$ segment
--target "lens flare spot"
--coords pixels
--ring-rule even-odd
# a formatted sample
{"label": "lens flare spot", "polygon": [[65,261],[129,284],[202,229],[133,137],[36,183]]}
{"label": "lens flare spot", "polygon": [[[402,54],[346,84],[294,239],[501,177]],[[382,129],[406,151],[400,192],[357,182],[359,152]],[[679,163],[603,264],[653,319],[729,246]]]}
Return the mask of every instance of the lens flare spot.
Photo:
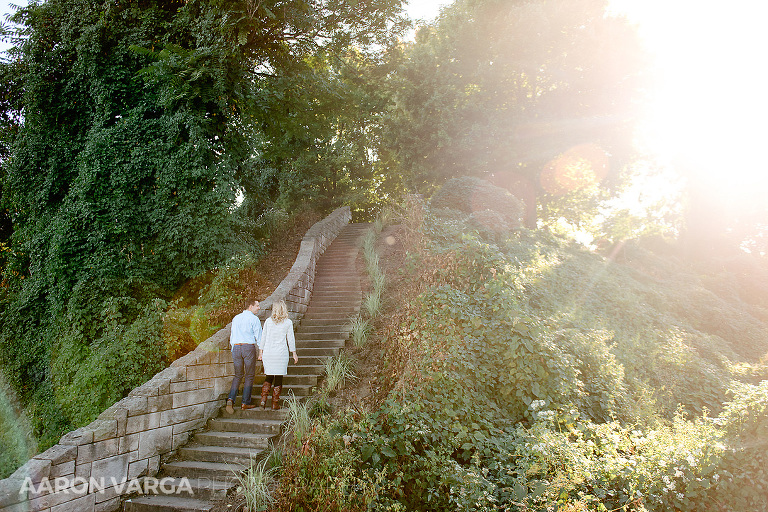
{"label": "lens flare spot", "polygon": [[595,144],[583,144],[572,148],[548,163],[541,172],[541,184],[544,190],[553,195],[562,195],[598,184],[607,175],[609,167],[608,154],[599,146]]}

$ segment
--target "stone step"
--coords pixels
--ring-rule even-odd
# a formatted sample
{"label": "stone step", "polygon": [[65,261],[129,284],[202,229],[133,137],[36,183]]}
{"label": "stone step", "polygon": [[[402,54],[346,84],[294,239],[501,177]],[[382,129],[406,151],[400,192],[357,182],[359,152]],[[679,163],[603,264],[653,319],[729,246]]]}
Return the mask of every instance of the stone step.
{"label": "stone step", "polygon": [[346,274],[337,274],[323,278],[322,276],[313,283],[312,294],[312,298],[315,298],[316,294],[320,294],[329,290],[338,291],[360,291],[361,287],[361,283],[358,281],[348,283],[344,281]]}
{"label": "stone step", "polygon": [[[292,374],[290,372],[286,375],[283,381],[284,386],[291,388],[297,387],[316,386],[317,382],[313,375]],[[261,386],[265,382],[266,376],[262,374],[254,377],[254,386],[252,392],[252,396],[255,396],[260,393]],[[308,344],[306,347],[300,346],[297,340],[297,353],[301,347],[302,352],[304,348],[322,348],[323,345],[319,344],[315,346]],[[301,357],[301,353],[299,353],[299,357]],[[258,394],[256,390],[258,386]]]}
{"label": "stone step", "polygon": [[337,293],[321,295],[313,298],[309,307],[323,305],[323,306],[332,305],[336,305],[341,306],[359,304],[361,301],[362,294],[359,287],[354,293]]}
{"label": "stone step", "polygon": [[302,375],[312,375],[319,379],[322,375],[323,363],[319,362],[315,364],[301,364],[304,358],[300,358],[300,365],[293,365],[289,367],[289,376]]}
{"label": "stone step", "polygon": [[214,507],[216,503],[206,500],[200,500],[192,498],[186,498],[174,496],[156,495],[150,495],[129,499],[124,502],[124,512],[210,512]]}
{"label": "stone step", "polygon": [[356,274],[356,264],[354,259],[351,259],[347,262],[335,263],[322,265],[321,269],[316,273],[315,278],[321,280],[327,278],[333,279],[336,278],[341,278],[345,276],[352,276]]}
{"label": "stone step", "polygon": [[212,501],[225,499],[228,491],[236,486],[236,479],[216,481],[205,478],[184,478],[164,476],[160,475],[157,478],[159,485],[154,488],[146,488],[146,495],[152,495],[175,496],[185,498],[191,498],[199,500],[210,500]]}
{"label": "stone step", "polygon": [[[268,448],[270,441],[274,439],[274,434],[241,432],[234,436],[232,432],[210,431],[196,433],[193,437],[195,442],[212,446],[223,446],[249,448],[255,450]],[[277,415],[280,411],[272,411],[268,409],[268,411]]]}
{"label": "stone step", "polygon": [[325,360],[331,356],[325,355],[312,355],[305,353],[299,357],[299,365],[294,365],[292,361],[287,368],[290,375],[293,367],[299,368],[305,366],[311,366],[324,365]]}
{"label": "stone step", "polygon": [[357,255],[351,255],[347,257],[339,257],[328,259],[324,259],[318,263],[318,269],[315,273],[315,277],[321,277],[324,272],[345,272],[349,275],[353,275],[357,267]]}
{"label": "stone step", "polygon": [[[334,341],[328,340],[305,340],[301,341],[297,341],[296,344],[297,353],[299,358],[299,363],[302,363],[303,357],[316,357],[319,355],[331,355],[331,352],[326,351],[330,349],[335,350],[340,350],[346,347],[347,343],[345,340],[338,340]],[[283,383],[287,386],[293,386],[295,383],[291,380],[284,380]],[[290,365],[286,378],[292,375],[290,369]],[[317,384],[313,382],[306,385],[313,385]],[[318,354],[317,350],[324,351]],[[262,380],[258,385],[261,385]]]}
{"label": "stone step", "polygon": [[351,285],[360,283],[360,278],[357,273],[341,272],[332,275],[325,273],[323,268],[318,267],[313,284],[314,288],[320,285],[324,286],[338,284],[347,284]]}
{"label": "stone step", "polygon": [[[328,347],[326,348],[306,348],[302,349],[302,354],[299,354],[299,361],[302,362],[303,358],[317,357],[326,356],[337,356],[341,349],[337,347]],[[307,363],[309,361],[304,361]]]}
{"label": "stone step", "polygon": [[359,312],[352,312],[348,314],[344,315],[340,315],[334,312],[308,312],[303,319],[312,321],[319,320],[328,321],[343,322],[350,323],[352,319],[356,317]]}
{"label": "stone step", "polygon": [[317,297],[330,292],[337,293],[341,292],[352,293],[359,293],[361,289],[361,283],[352,283],[348,284],[344,283],[334,283],[324,284],[315,282],[313,286],[312,295],[311,299],[317,300]]}
{"label": "stone step", "polygon": [[[235,409],[232,415],[226,412],[226,407],[222,406],[219,411],[219,417],[234,418],[252,419],[261,421],[274,422],[281,424],[288,420],[288,411],[279,411],[263,410],[259,407],[245,410],[240,409],[240,399],[236,399]],[[258,397],[260,397],[260,388]],[[315,375],[319,376],[320,374]]]}
{"label": "stone step", "polygon": [[363,295],[359,288],[356,292],[319,292],[316,297],[314,295],[308,305],[308,309],[328,305],[332,305],[336,304],[340,306],[359,305],[363,299]]}
{"label": "stone step", "polygon": [[323,268],[326,268],[330,266],[337,266],[349,262],[354,262],[357,257],[357,252],[355,247],[351,246],[345,247],[338,247],[327,250],[323,255],[321,262]]}
{"label": "stone step", "polygon": [[[236,409],[234,413],[230,415],[224,409],[224,415],[208,420],[208,431],[231,432],[246,432],[264,434],[278,435],[284,420],[275,418],[276,419],[255,418],[247,416],[245,413],[259,409],[260,407],[248,410]],[[261,413],[266,417],[266,411],[262,410]],[[241,414],[236,415],[239,411]]]}
{"label": "stone step", "polygon": [[332,328],[348,330],[351,329],[351,323],[348,319],[328,318],[311,318],[303,317],[297,330],[308,331],[321,328]]}
{"label": "stone step", "polygon": [[210,462],[189,460],[183,461],[166,462],[162,468],[163,473],[168,476],[194,478],[207,478],[211,480],[222,481],[232,480],[238,474],[244,470],[246,466],[242,464],[232,463]]}
{"label": "stone step", "polygon": [[306,315],[321,313],[330,313],[339,315],[339,317],[343,317],[347,315],[360,310],[360,304],[353,305],[338,306],[328,305],[329,306],[321,305],[310,305],[307,309]]}
{"label": "stone step", "polygon": [[318,287],[318,285],[327,286],[356,285],[360,283],[360,277],[355,273],[342,272],[336,273],[326,273],[324,268],[318,267],[318,271],[313,280],[314,287]]}
{"label": "stone step", "polygon": [[348,294],[350,295],[359,294],[361,290],[361,284],[347,285],[324,285],[315,283],[311,300],[318,300],[318,297],[322,297],[333,294]]}
{"label": "stone step", "polygon": [[302,332],[295,335],[296,343],[303,341],[343,341],[349,338],[349,333],[343,332]]}
{"label": "stone step", "polygon": [[296,342],[297,353],[300,348],[315,348],[338,347],[345,347],[347,336],[342,337],[340,336],[335,339],[322,338],[318,339],[297,339]]}
{"label": "stone step", "polygon": [[351,332],[352,327],[350,322],[345,323],[341,323],[329,325],[317,325],[303,326],[295,331],[295,338],[299,340],[299,336],[303,336],[326,335],[330,337],[332,335],[341,336],[344,338],[348,337]]}
{"label": "stone step", "polygon": [[[222,500],[226,498],[228,492],[236,486],[236,482],[228,480],[226,481],[214,481],[206,479],[194,478],[188,480],[193,492],[191,497],[202,500]],[[174,478],[174,484],[181,487],[181,479]]]}
{"label": "stone step", "polygon": [[205,445],[194,443],[189,443],[178,450],[178,455],[181,460],[211,462],[235,463],[247,466],[257,459],[264,452],[264,448],[234,447],[229,447],[214,445]]}

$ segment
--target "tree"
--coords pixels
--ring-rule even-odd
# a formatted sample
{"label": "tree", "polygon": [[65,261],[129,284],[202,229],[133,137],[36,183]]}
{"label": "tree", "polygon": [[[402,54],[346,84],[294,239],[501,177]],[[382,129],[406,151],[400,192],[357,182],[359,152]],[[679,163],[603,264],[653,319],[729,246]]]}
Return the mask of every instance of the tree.
{"label": "tree", "polygon": [[[384,43],[401,0],[348,1],[342,0],[127,0],[104,2],[89,0],[50,0],[21,9],[13,18],[27,37],[20,42],[14,67],[3,67],[3,84],[19,84],[20,98],[4,105],[6,114],[22,120],[9,142],[8,160],[3,161],[3,201],[14,224],[4,274],[0,320],[0,358],[24,401],[53,405],[48,413],[74,425],[82,424],[165,364],[160,333],[163,303],[181,282],[219,264],[237,252],[253,251],[258,242],[252,237],[252,209],[238,208],[238,193],[247,192],[252,206],[265,196],[247,185],[263,181],[247,163],[264,135],[258,122],[276,114],[263,100],[274,93],[277,79],[286,90],[302,82],[306,59],[314,53],[341,54],[353,44]],[[56,439],[61,423],[46,431],[46,421],[38,417],[38,435],[48,435],[43,447]],[[282,124],[291,122],[289,113],[279,113]]]}
{"label": "tree", "polygon": [[[387,158],[402,168],[411,187],[424,192],[447,178],[470,174],[486,178],[517,193],[527,203],[529,225],[535,220],[536,201],[564,194],[603,179],[618,170],[631,142],[634,103],[641,83],[641,54],[636,36],[624,20],[606,16],[603,0],[583,0],[522,2],[506,0],[458,0],[443,12],[437,23],[419,30],[414,45],[404,49],[406,60],[397,73],[396,104],[390,114],[387,144],[394,148]],[[540,178],[549,163],[564,155],[569,163],[555,166],[554,189]],[[581,180],[574,180],[573,168],[590,168],[593,178],[576,171]],[[611,167],[600,168],[610,154]]]}

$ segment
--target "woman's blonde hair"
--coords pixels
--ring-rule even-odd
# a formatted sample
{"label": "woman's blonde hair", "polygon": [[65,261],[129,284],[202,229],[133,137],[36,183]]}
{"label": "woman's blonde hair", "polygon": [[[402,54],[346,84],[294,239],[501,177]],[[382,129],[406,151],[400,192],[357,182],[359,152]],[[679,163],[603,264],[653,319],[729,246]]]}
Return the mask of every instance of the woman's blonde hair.
{"label": "woman's blonde hair", "polygon": [[284,300],[281,300],[273,304],[271,318],[276,323],[280,323],[288,318],[287,306]]}

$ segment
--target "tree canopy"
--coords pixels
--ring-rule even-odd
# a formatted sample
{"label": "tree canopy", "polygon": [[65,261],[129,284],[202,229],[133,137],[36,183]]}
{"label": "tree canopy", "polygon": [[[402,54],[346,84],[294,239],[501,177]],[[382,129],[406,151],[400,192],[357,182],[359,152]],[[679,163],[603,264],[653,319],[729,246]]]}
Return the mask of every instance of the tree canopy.
{"label": "tree canopy", "polygon": [[635,104],[642,84],[641,50],[635,32],[624,19],[606,16],[604,0],[544,1],[536,2],[459,0],[443,11],[437,23],[421,28],[395,76],[395,105],[390,114],[386,146],[391,160],[402,166],[405,178],[413,188],[425,191],[451,177],[470,175],[488,178],[518,194],[527,204],[529,226],[535,219],[536,203],[597,183],[606,186],[605,177],[616,174],[626,160],[632,134]]}
{"label": "tree canopy", "polygon": [[[347,94],[350,106],[357,100],[338,86],[345,78],[330,71],[333,62],[354,56],[352,48],[384,43],[403,23],[396,17],[402,1],[290,0],[170,0],[130,1],[50,0],[20,9],[13,18],[21,35],[9,61],[0,65],[5,93],[2,99],[2,203],[8,222],[3,223],[4,258],[0,336],[3,366],[24,400],[51,409],[36,417],[59,418],[59,422],[38,422],[38,434],[51,443],[66,426],[82,424],[165,365],[161,334],[164,303],[182,282],[226,262],[234,254],[259,252],[253,218],[283,194],[294,200],[312,176],[290,182],[291,166],[274,157],[292,154],[286,161],[305,158],[296,148],[306,152],[322,143],[321,154],[339,153],[353,174],[357,157],[334,132],[352,131],[356,112],[333,111],[333,100]],[[252,164],[271,160],[280,180],[274,184],[263,166]],[[334,163],[313,188],[321,190],[337,167]],[[306,164],[298,170],[309,175]]]}

